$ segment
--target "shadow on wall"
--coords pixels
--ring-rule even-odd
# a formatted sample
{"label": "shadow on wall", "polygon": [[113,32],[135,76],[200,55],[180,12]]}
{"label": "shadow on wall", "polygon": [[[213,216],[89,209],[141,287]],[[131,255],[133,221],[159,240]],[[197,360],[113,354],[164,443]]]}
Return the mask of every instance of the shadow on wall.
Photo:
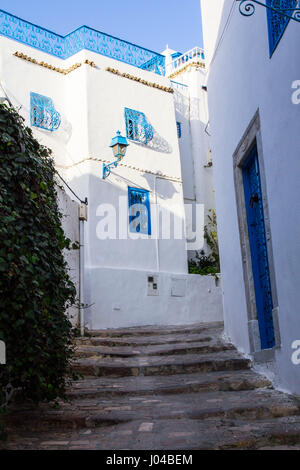
{"label": "shadow on wall", "polygon": [[206,125],[206,122],[201,121],[200,116],[200,107],[202,102],[199,98],[186,96],[186,95],[175,89],[174,95],[175,101],[175,108],[176,112],[186,119],[189,120],[198,120]]}
{"label": "shadow on wall", "polygon": [[147,174],[149,173],[143,173],[142,177],[143,176],[147,182],[150,189],[153,185],[154,178],[162,178],[164,181],[164,193],[158,190],[156,185],[156,193],[159,198],[165,200],[172,199],[174,195],[175,194],[179,192],[173,182],[166,179],[157,175],[158,176]]}
{"label": "shadow on wall", "polygon": [[[49,137],[53,136],[60,143],[64,145],[68,143],[72,135],[72,125],[71,123],[63,113],[61,113],[61,123],[59,127],[55,131],[51,132],[48,130],[37,127],[31,127],[33,128],[37,131]],[[23,108],[23,116],[27,118],[26,119],[30,124],[30,110],[27,108]]]}
{"label": "shadow on wall", "polygon": [[172,148],[166,140],[158,133],[154,127],[152,127],[153,131],[153,138],[146,144],[137,141],[131,140],[130,139],[130,143],[138,145],[145,148],[153,150],[157,152],[164,153],[168,154],[172,152]]}

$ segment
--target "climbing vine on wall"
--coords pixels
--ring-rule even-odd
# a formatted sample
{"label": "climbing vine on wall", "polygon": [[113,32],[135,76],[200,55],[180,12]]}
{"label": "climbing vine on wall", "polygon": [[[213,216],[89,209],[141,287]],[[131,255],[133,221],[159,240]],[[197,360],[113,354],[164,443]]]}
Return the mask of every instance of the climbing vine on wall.
{"label": "climbing vine on wall", "polygon": [[73,354],[72,337],[72,326],[65,313],[67,308],[75,302],[76,290],[69,277],[66,262],[63,255],[63,249],[71,249],[71,241],[66,238],[61,225],[62,215],[58,208],[54,165],[49,148],[40,145],[33,136],[30,128],[25,127],[23,118],[12,108],[1,103],[0,108],[0,308],[0,339],[6,343],[6,365],[0,365],[0,408],[6,403],[7,387],[20,390],[22,397],[36,402],[65,397],[65,389],[68,378],[71,374],[70,360]]}

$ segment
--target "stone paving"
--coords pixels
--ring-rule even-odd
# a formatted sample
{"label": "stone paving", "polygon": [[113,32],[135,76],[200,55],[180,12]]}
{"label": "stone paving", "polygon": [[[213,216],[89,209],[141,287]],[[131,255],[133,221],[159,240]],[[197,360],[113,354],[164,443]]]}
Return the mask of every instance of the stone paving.
{"label": "stone paving", "polygon": [[251,369],[251,362],[237,353],[232,345],[224,343],[221,338],[223,325],[219,323],[188,326],[164,327],[145,327],[91,332],[91,336],[78,339],[74,368],[83,374],[83,378],[71,385],[68,393],[70,401],[57,406],[45,404],[33,409],[31,405],[16,405],[8,420],[9,440],[1,446],[7,449],[53,449],[146,450],[241,449],[300,449],[300,412],[299,399],[274,390],[268,380]]}

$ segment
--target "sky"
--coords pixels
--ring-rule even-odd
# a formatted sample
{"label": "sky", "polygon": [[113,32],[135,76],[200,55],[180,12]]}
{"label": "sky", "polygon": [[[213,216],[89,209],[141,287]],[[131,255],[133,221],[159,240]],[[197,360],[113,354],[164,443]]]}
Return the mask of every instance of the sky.
{"label": "sky", "polygon": [[196,46],[203,47],[201,23],[200,0],[147,0],[53,0],[49,1],[33,0],[0,0],[0,9],[4,10],[21,18],[60,34],[65,35],[80,26],[85,25],[139,45],[157,52],[162,52],[168,43],[170,48],[183,53]]}

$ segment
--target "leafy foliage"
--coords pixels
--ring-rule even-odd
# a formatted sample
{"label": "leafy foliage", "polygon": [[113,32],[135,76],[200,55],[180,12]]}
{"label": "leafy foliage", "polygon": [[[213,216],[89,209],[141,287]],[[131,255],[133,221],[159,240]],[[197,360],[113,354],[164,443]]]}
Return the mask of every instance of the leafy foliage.
{"label": "leafy foliage", "polygon": [[204,229],[204,238],[210,250],[210,254],[205,255],[204,249],[196,253],[196,260],[189,260],[189,273],[193,274],[208,275],[210,274],[215,275],[220,272],[220,264],[218,244],[217,233],[217,227],[216,214],[214,210],[208,210],[212,214],[208,214],[208,222]]}
{"label": "leafy foliage", "polygon": [[62,215],[58,209],[55,170],[50,150],[40,144],[34,139],[30,128],[25,127],[23,120],[14,109],[1,104],[0,109],[0,295],[0,339],[6,343],[6,365],[0,365],[0,404],[5,400],[5,388],[8,384],[21,390],[22,397],[37,402],[65,397],[65,386],[71,374],[70,360],[73,354],[72,327],[65,313],[67,308],[75,302],[76,293],[75,288],[69,277],[63,253],[63,249],[71,249],[71,241],[66,238],[61,225]]}

